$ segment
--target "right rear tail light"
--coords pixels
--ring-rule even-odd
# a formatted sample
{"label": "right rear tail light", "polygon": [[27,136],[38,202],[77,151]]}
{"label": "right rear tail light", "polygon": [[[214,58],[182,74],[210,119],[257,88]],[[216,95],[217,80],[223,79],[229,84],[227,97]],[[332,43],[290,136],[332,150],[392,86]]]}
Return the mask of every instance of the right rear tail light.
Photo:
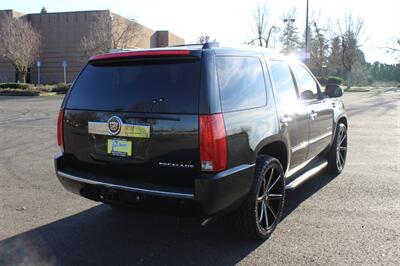
{"label": "right rear tail light", "polygon": [[218,172],[227,169],[227,150],[226,133],[222,114],[218,114],[208,115],[200,115],[200,150],[201,170],[204,172]]}
{"label": "right rear tail light", "polygon": [[57,142],[62,151],[64,151],[63,134],[63,126],[64,114],[64,110],[61,108],[59,111],[58,115],[57,126]]}

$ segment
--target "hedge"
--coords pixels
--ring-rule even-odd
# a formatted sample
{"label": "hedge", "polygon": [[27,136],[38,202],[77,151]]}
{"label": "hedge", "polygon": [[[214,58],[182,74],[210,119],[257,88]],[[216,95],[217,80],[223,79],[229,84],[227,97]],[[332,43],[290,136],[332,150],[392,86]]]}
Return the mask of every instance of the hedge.
{"label": "hedge", "polygon": [[343,83],[343,79],[339,77],[335,76],[330,76],[329,78],[328,76],[326,83],[329,84],[333,84],[342,85]]}
{"label": "hedge", "polygon": [[[15,95],[17,96],[22,95],[33,96],[40,95],[40,93],[47,93],[66,94],[70,88],[71,84],[67,84],[61,83],[50,85],[46,84],[42,84],[34,86],[33,84],[26,84],[10,82],[8,83],[0,83],[0,95]],[[25,91],[26,93],[23,92]]]}
{"label": "hedge", "polygon": [[31,89],[35,86],[33,84],[21,83],[9,82],[7,83],[0,83],[0,89]]}
{"label": "hedge", "polygon": [[38,96],[40,95],[40,91],[35,90],[19,89],[0,89],[0,96]]}

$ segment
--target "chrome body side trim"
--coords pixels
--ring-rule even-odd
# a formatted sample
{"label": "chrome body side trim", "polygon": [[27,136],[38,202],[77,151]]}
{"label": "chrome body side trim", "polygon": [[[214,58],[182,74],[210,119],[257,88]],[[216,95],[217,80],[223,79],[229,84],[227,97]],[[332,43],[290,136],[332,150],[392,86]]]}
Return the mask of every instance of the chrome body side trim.
{"label": "chrome body side trim", "polygon": [[299,186],[311,177],[319,172],[323,169],[328,165],[328,163],[325,159],[324,161],[315,167],[304,173],[295,179],[290,183],[285,186],[286,191],[287,190],[290,190],[295,188]]}
{"label": "chrome body side trim", "polygon": [[330,131],[328,132],[327,132],[321,135],[309,140],[309,144],[312,144],[321,140],[332,135],[332,132]]}
{"label": "chrome body side trim", "polygon": [[285,178],[289,178],[290,177],[294,174],[300,170],[308,164],[313,160],[314,160],[316,156],[315,156],[300,164],[286,172],[285,177]]}
{"label": "chrome body side trim", "polygon": [[295,152],[296,152],[302,149],[307,148],[309,144],[308,143],[306,140],[305,142],[303,142],[296,146],[291,148],[292,153]]}
{"label": "chrome body side trim", "polygon": [[56,172],[59,177],[60,177],[68,179],[82,183],[101,186],[109,188],[124,190],[134,192],[146,194],[151,195],[169,197],[173,198],[190,199],[194,199],[194,194],[165,191],[157,190],[132,187],[125,186],[102,182],[88,179],[69,174],[65,173],[61,171]]}

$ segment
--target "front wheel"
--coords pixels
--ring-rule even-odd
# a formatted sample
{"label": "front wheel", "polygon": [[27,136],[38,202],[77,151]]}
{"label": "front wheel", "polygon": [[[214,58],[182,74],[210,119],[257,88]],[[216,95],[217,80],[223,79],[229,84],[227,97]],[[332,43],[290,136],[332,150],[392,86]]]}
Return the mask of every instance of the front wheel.
{"label": "front wheel", "polygon": [[247,237],[259,239],[268,239],[276,227],[282,214],[285,195],[285,185],[284,172],[281,164],[277,159],[266,155],[262,155],[257,159],[256,170],[252,188],[244,202],[234,216],[236,228],[239,233]]}
{"label": "front wheel", "polygon": [[340,174],[343,170],[346,162],[347,156],[348,143],[347,128],[345,124],[341,123],[337,126],[337,127],[334,140],[331,148],[328,154],[328,171],[333,174]]}

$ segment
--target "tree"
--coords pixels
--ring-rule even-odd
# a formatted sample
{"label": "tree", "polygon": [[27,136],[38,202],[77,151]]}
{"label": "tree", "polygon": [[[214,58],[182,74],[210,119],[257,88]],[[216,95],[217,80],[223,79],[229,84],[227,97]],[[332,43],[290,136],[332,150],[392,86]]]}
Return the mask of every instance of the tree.
{"label": "tree", "polygon": [[281,36],[281,41],[283,46],[282,53],[286,54],[287,55],[292,53],[295,52],[300,45],[300,40],[299,40],[297,28],[294,23],[295,21],[295,17],[296,9],[292,8],[294,9],[290,10],[284,18],[284,21],[286,24],[283,30],[283,32]]}
{"label": "tree", "polygon": [[47,12],[46,8],[44,7],[43,6],[40,13],[42,14],[46,14]]}
{"label": "tree", "polygon": [[40,40],[41,38],[39,32],[28,22],[24,20],[15,18],[11,16],[3,17],[0,27],[0,56],[10,61],[18,72],[19,80],[24,83],[26,82],[26,76],[28,72],[28,68],[32,65],[39,54],[40,44]]}
{"label": "tree", "polygon": [[211,37],[207,34],[203,34],[205,35],[201,35],[197,40],[197,43],[202,44],[204,44],[210,41]]}
{"label": "tree", "polygon": [[400,32],[398,36],[399,37],[394,38],[393,43],[394,44],[387,46],[381,48],[383,48],[387,50],[385,51],[389,54],[396,56],[397,61],[400,62]]}
{"label": "tree", "polygon": [[400,52],[400,37],[396,39],[396,45],[392,46],[390,46],[384,47],[390,51],[396,52]]}
{"label": "tree", "polygon": [[127,19],[117,15],[111,15],[108,13],[102,13],[96,16],[93,23],[90,25],[90,29],[87,35],[82,38],[80,44],[80,49],[85,57],[88,57],[92,55],[107,52],[111,49],[115,49],[134,48],[143,37],[142,28],[134,19]]}
{"label": "tree", "polygon": [[371,74],[373,80],[382,81],[393,81],[400,82],[400,64],[393,65],[380,63],[381,62],[375,62],[371,65],[370,70],[370,76]]}
{"label": "tree", "polygon": [[328,75],[334,76],[338,76],[343,77],[342,68],[343,70],[341,56],[342,56],[342,52],[341,41],[340,36],[335,36],[331,38],[330,43],[330,48],[328,52],[329,53],[327,62],[328,68]]}
{"label": "tree", "polygon": [[329,42],[326,37],[326,33],[327,29],[320,28],[315,20],[312,24],[312,28],[308,31],[311,32],[309,39],[309,47],[310,59],[307,63],[315,75],[320,76],[327,75],[324,73],[328,63],[328,56]]}
{"label": "tree", "polygon": [[340,33],[342,53],[341,54],[341,58],[344,69],[346,73],[347,85],[348,90],[352,85],[352,71],[353,67],[357,61],[360,57],[360,36],[362,32],[363,26],[363,20],[358,17],[355,21],[350,13],[344,16],[343,21],[338,21],[338,26]]}
{"label": "tree", "polygon": [[262,4],[258,3],[254,17],[254,30],[256,34],[256,38],[251,40],[248,44],[256,44],[261,47],[265,47],[268,48],[270,43],[270,39],[271,39],[273,33],[277,32],[278,28],[275,26],[270,22],[268,22],[268,11],[265,5],[260,5]]}

